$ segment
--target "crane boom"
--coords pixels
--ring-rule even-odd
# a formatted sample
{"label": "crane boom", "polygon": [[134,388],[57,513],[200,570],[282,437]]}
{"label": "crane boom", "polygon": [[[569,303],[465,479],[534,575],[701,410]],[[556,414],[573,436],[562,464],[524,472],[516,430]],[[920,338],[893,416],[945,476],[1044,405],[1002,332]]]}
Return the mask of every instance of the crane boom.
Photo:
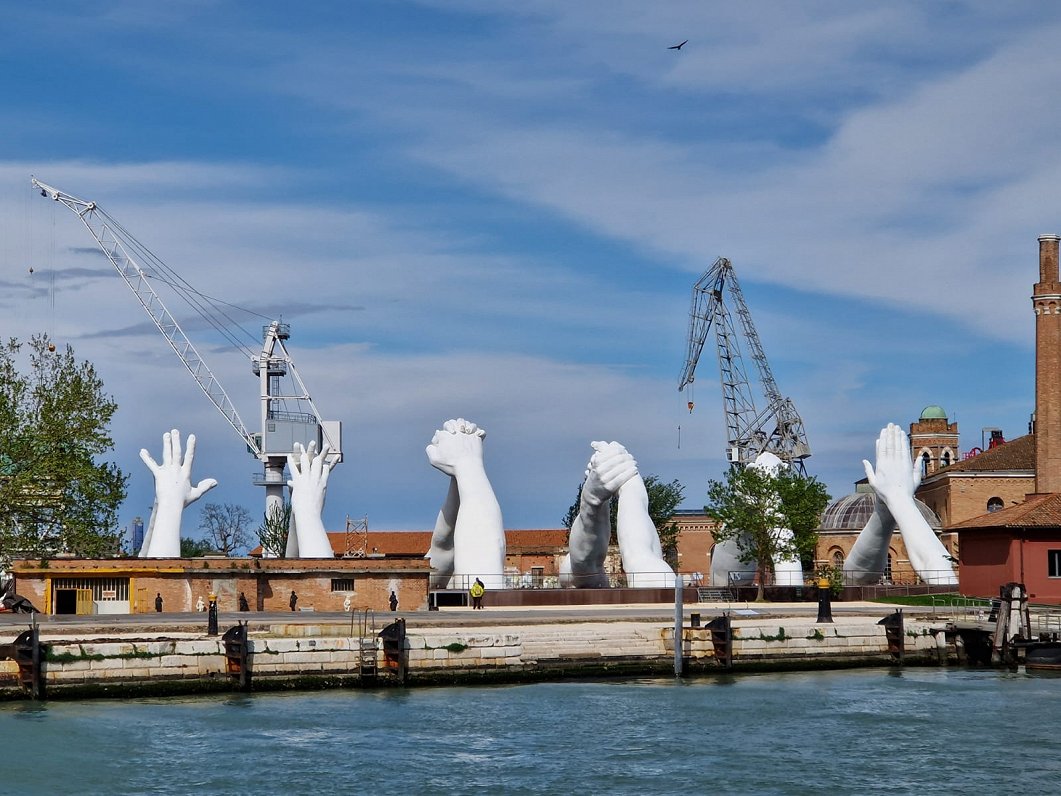
{"label": "crane boom", "polygon": [[255,456],[261,458],[262,450],[258,439],[248,431],[235,407],[223,387],[150,283],[145,272],[131,254],[129,248],[143,248],[135,238],[93,202],[84,201],[31,177],[32,185],[40,190],[42,195],[63,204],[77,215],[94,239],[203,392],[251,449]]}
{"label": "crane boom", "polygon": [[[769,451],[801,472],[805,471],[804,459],[811,456],[802,421],[791,400],[780,394],[731,263],[720,256],[693,286],[687,354],[679,382],[679,392],[694,382],[696,367],[710,331],[714,328],[728,439],[727,459],[739,465],[749,465],[762,452]],[[757,411],[732,316],[724,298],[727,292],[731,297],[751,356],[756,365],[766,405],[762,411]]]}

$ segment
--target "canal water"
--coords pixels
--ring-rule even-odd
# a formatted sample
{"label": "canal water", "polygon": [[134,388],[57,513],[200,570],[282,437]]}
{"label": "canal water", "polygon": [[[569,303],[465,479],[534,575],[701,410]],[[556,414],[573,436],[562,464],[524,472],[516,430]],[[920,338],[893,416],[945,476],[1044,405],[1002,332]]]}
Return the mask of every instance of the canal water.
{"label": "canal water", "polygon": [[212,696],[152,700],[0,703],[0,794],[597,794],[960,794],[1061,792],[1061,741],[1055,728],[1061,702],[1061,678],[986,670],[912,668],[614,681],[576,681],[506,686]]}

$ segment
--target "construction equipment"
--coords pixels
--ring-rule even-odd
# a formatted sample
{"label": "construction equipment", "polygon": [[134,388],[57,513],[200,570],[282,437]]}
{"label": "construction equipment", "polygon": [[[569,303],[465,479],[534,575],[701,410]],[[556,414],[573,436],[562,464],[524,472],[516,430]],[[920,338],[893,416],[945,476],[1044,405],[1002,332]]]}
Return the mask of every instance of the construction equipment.
{"label": "construction equipment", "polygon": [[[720,256],[693,286],[687,356],[678,387],[680,391],[694,382],[696,367],[710,330],[714,327],[727,431],[727,460],[739,467],[753,463],[760,453],[771,452],[801,474],[805,474],[804,460],[811,455],[802,420],[790,399],[782,396],[776,384],[732,266],[728,259]],[[762,411],[757,411],[739,340],[739,334],[726,301],[727,294],[736,312],[745,342],[758,371],[760,385],[767,404]],[[689,410],[694,408],[690,399]]]}
{"label": "construction equipment", "polygon": [[[263,463],[263,471],[253,482],[266,488],[266,515],[274,505],[282,505],[287,456],[294,451],[296,443],[306,446],[313,442],[320,451],[325,443],[329,446],[331,462],[342,461],[340,421],[323,421],[305,386],[286,347],[290,334],[290,325],[274,319],[263,328],[261,350],[255,351],[237,339],[230,318],[219,318],[215,305],[222,304],[195,290],[95,203],[82,200],[31,177],[31,183],[44,196],[64,205],[76,214],[206,396],[246,444],[249,451]],[[151,283],[156,279],[172,288],[215,329],[250,357],[252,371],[259,379],[261,432],[253,433],[248,430],[224,388],[166,306]]]}

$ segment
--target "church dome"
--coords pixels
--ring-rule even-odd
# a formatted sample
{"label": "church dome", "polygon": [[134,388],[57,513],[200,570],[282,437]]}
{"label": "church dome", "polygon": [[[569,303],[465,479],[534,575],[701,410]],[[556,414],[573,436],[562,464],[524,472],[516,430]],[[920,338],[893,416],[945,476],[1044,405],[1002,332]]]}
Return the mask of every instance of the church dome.
{"label": "church dome", "polygon": [[947,415],[944,409],[938,405],[930,405],[925,407],[920,416],[920,420],[935,419],[947,419]]}
{"label": "church dome", "polygon": [[[821,517],[818,531],[841,531],[856,532],[861,531],[872,514],[874,506],[874,496],[872,492],[856,492],[835,501],[826,508]],[[931,529],[938,532],[941,528],[941,523],[937,515],[923,502],[915,498],[915,503]]]}

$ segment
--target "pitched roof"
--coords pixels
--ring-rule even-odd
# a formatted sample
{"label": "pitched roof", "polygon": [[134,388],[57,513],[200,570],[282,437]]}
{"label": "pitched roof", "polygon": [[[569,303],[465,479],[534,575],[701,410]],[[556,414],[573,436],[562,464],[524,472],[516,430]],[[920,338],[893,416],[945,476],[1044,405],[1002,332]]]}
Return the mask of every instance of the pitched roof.
{"label": "pitched roof", "polygon": [[934,473],[933,477],[961,472],[969,473],[1026,471],[1031,473],[1035,472],[1035,434],[1028,434],[1010,441],[972,457],[957,462]]}
{"label": "pitched roof", "polygon": [[1061,494],[1055,493],[1031,495],[1022,503],[958,523],[949,529],[959,531],[981,529],[1034,528],[1061,527]]}
{"label": "pitched roof", "polygon": [[[387,556],[424,557],[430,548],[432,531],[368,531],[367,536],[367,545],[364,552],[369,556],[376,554]],[[505,531],[508,552],[528,552],[534,550],[550,550],[567,547],[568,531],[564,529],[519,529]],[[342,557],[348,553],[348,535],[344,532],[328,532],[329,541],[336,556]],[[359,550],[366,535],[354,532],[349,535],[350,553]],[[250,556],[260,556],[262,552],[260,546],[249,552]]]}

